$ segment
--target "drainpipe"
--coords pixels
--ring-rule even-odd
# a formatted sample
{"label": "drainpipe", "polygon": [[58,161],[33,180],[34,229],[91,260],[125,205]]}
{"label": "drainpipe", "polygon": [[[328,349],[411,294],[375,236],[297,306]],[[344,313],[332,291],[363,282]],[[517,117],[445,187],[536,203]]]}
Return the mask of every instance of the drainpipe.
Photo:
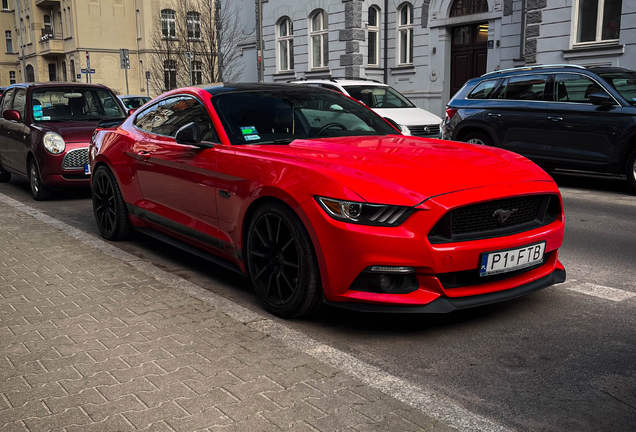
{"label": "drainpipe", "polygon": [[522,0],[521,5],[521,20],[520,24],[521,28],[520,35],[520,59],[525,61],[525,44],[526,22],[526,0]]}
{"label": "drainpipe", "polygon": [[263,18],[262,20],[263,9],[262,0],[258,0],[257,15],[258,15],[257,20],[258,32],[257,36],[258,40],[258,47],[257,54],[260,61],[258,65],[259,71],[259,82],[264,82],[264,70],[263,35],[262,26]]}
{"label": "drainpipe", "polygon": [[20,0],[17,0],[18,23],[18,24],[20,31],[20,42],[22,61],[22,74],[23,82],[26,82],[26,69],[24,49],[23,38],[23,31],[21,18],[21,14],[20,10],[21,8],[20,4]]}
{"label": "drainpipe", "polygon": [[388,0],[384,0],[384,42],[383,40],[384,46],[384,53],[383,78],[384,84],[388,84],[388,7],[389,3]]}

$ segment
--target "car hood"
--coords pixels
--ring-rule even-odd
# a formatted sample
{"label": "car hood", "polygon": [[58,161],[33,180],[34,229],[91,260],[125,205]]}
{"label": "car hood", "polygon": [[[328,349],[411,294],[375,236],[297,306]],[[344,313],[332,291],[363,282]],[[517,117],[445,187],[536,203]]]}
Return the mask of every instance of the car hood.
{"label": "car hood", "polygon": [[60,134],[65,141],[69,143],[84,142],[89,143],[98,123],[97,121],[86,121],[84,122],[50,122],[37,124],[36,128],[44,132],[54,132]]}
{"label": "car hood", "polygon": [[419,108],[375,108],[372,110],[382,117],[387,117],[402,125],[410,126],[429,125],[439,125],[442,121],[442,119],[434,114]]}
{"label": "car hood", "polygon": [[339,182],[368,202],[412,206],[421,203],[429,198],[453,192],[493,185],[529,181],[553,181],[549,175],[535,164],[522,156],[502,149],[433,139],[401,136],[380,137],[343,137],[318,140],[296,140],[287,146],[254,146],[260,157],[283,158],[289,162],[321,173]]}

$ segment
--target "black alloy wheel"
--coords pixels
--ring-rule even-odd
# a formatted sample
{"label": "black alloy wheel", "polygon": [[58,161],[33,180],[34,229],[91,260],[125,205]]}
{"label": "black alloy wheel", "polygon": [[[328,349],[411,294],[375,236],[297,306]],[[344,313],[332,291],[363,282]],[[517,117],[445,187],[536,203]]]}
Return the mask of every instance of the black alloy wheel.
{"label": "black alloy wheel", "polygon": [[278,316],[285,318],[304,316],[317,311],[321,304],[322,294],[317,260],[310,237],[297,215],[285,205],[273,202],[260,207],[252,218],[247,237],[247,260],[250,278],[258,296],[269,311]]}
{"label": "black alloy wheel", "polygon": [[92,200],[94,213],[98,227],[102,236],[109,240],[118,240],[125,239],[129,234],[131,225],[128,216],[126,206],[115,178],[110,169],[105,166],[100,166],[95,171],[93,175]]}
{"label": "black alloy wheel", "polygon": [[627,161],[625,172],[628,184],[633,194],[636,194],[636,149],[634,149],[629,157]]}
{"label": "black alloy wheel", "polygon": [[32,194],[33,198],[37,201],[43,201],[49,199],[51,195],[51,190],[42,184],[42,182],[39,169],[35,160],[36,159],[31,159],[29,163],[29,175],[30,187]]}
{"label": "black alloy wheel", "polygon": [[0,182],[9,182],[11,177],[11,173],[7,171],[3,168],[1,164],[0,165]]}
{"label": "black alloy wheel", "polygon": [[463,137],[462,141],[474,144],[492,146],[492,141],[489,136],[485,133],[481,132],[472,132]]}

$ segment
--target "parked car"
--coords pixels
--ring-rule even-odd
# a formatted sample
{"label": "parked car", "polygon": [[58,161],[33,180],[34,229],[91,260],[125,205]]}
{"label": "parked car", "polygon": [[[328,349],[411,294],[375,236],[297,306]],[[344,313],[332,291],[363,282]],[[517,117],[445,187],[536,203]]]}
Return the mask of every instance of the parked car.
{"label": "parked car", "polygon": [[99,121],[107,119],[122,119],[126,116],[123,107],[115,95],[106,86],[75,83],[28,83],[9,86],[3,96],[1,104],[0,133],[0,182],[8,182],[12,174],[29,180],[33,197],[37,200],[44,200],[48,198],[52,188],[89,186],[88,163],[88,146],[91,137]]}
{"label": "parked car", "polygon": [[442,119],[438,116],[421,108],[416,107],[412,102],[392,87],[374,80],[362,79],[333,79],[311,79],[292,81],[288,82],[311,86],[320,87],[338,91],[363,103],[382,117],[390,118],[400,126],[402,134],[424,137],[439,138]]}
{"label": "parked car", "polygon": [[371,110],[337,92],[286,84],[228,84],[202,88],[172,90],[141,109],[117,127],[98,129],[89,148],[94,213],[101,236],[112,241],[125,238],[132,227],[248,276],[267,310],[284,318],[311,313],[323,302],[344,308],[370,311],[417,312],[447,312],[517,297],[565,280],[565,271],[557,256],[565,230],[560,192],[551,177],[528,159],[504,150],[404,136]]}
{"label": "parked car", "polygon": [[443,138],[499,147],[517,152],[529,158],[547,169],[559,168],[626,175],[630,187],[636,194],[636,71],[613,67],[585,67],[570,65],[550,65],[492,72],[468,81],[448,104],[443,127]]}
{"label": "parked car", "polygon": [[137,109],[152,99],[148,96],[144,95],[123,95],[118,97],[122,102],[127,109]]}

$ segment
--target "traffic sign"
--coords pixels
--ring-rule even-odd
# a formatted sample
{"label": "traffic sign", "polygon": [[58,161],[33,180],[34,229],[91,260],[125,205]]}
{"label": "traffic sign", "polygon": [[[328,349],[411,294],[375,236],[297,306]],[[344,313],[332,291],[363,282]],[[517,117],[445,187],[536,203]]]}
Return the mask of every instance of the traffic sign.
{"label": "traffic sign", "polygon": [[120,68],[123,69],[130,69],[129,49],[121,49],[119,50],[120,54]]}
{"label": "traffic sign", "polygon": [[[87,69],[86,68],[82,68],[81,71],[82,74],[86,74],[87,73]],[[90,74],[96,74],[95,69],[90,69]]]}

